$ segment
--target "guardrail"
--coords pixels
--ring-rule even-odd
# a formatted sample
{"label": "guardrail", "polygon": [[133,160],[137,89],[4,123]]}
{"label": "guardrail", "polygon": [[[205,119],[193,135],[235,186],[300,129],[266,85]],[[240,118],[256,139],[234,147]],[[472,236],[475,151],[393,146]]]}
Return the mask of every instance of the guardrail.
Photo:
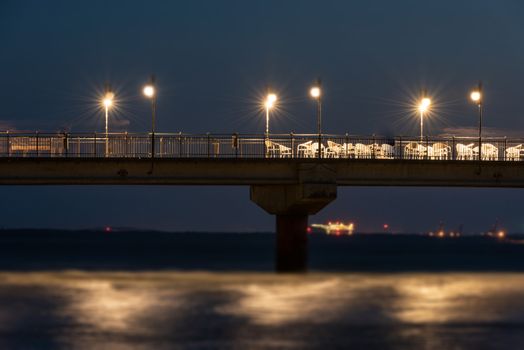
{"label": "guardrail", "polygon": [[399,159],[456,160],[509,161],[524,161],[524,139],[483,137],[479,153],[479,139],[475,137],[426,137],[421,140],[419,137],[394,137],[339,135],[322,135],[320,145],[318,135],[304,134],[275,134],[268,137],[261,135],[229,134],[205,134],[199,135],[158,133],[154,134],[113,133],[22,133],[2,132],[0,136],[0,157],[33,157],[102,158],[106,157],[119,158],[286,158]]}

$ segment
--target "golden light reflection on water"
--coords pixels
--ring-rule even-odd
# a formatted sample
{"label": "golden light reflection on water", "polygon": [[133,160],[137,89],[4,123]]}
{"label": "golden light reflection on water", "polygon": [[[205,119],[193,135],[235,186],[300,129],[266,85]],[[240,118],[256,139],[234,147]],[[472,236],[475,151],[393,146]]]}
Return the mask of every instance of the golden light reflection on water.
{"label": "golden light reflection on water", "polygon": [[[428,277],[423,275],[415,277],[407,276],[397,285],[398,297],[392,310],[395,318],[404,323],[472,323],[495,322],[508,315],[505,311],[512,306],[506,303],[505,297],[512,294],[519,294],[524,283],[524,276],[517,274],[504,275],[488,274],[447,274],[442,276],[437,275]],[[504,315],[500,312],[504,310]]]}
{"label": "golden light reflection on water", "polygon": [[71,296],[72,298],[71,307],[66,311],[80,323],[89,325],[93,327],[111,331],[123,330],[133,328],[141,315],[155,304],[156,300],[152,299],[152,294],[148,290],[132,288],[120,288],[109,282],[105,281],[82,282],[76,286],[76,290]]}
{"label": "golden light reflection on water", "polygon": [[338,307],[331,302],[330,292],[336,291],[340,281],[334,277],[326,280],[304,281],[292,283],[284,280],[280,283],[238,285],[232,289],[241,295],[237,302],[216,309],[219,313],[237,316],[249,317],[254,323],[268,325],[276,325],[301,320],[307,320],[314,323],[327,321],[330,317],[332,309]]}
{"label": "golden light reflection on water", "polygon": [[[4,285],[19,286],[45,287],[50,289],[66,301],[57,312],[58,316],[73,320],[76,324],[106,332],[127,331],[131,329],[143,331],[144,327],[140,327],[141,319],[160,308],[168,302],[171,308],[175,307],[178,301],[175,297],[164,301],[164,286],[167,282],[160,275],[147,273],[111,273],[55,272],[50,273],[8,273],[0,274],[0,282]],[[178,291],[170,291],[170,297],[177,295]]]}
{"label": "golden light reflection on water", "polygon": [[[41,293],[36,286],[59,296],[58,315],[74,321],[77,326],[92,332],[126,332],[154,334],[162,331],[159,325],[184,326],[187,316],[218,322],[224,317],[259,326],[279,326],[302,323],[320,325],[402,325],[474,324],[495,322],[524,323],[524,274],[456,274],[452,273],[378,274],[324,274],[318,273],[296,276],[287,276],[259,273],[204,273],[182,272],[134,273],[65,273],[0,273],[0,289],[26,290],[29,295]],[[0,327],[10,327],[14,320],[31,316],[6,308],[0,311]],[[48,294],[42,294],[42,298],[49,298]]]}

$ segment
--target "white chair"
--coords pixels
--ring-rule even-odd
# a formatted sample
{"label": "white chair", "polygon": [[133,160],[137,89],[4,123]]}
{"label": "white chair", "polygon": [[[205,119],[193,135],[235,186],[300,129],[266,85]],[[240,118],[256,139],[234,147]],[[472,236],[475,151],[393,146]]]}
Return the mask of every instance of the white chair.
{"label": "white chair", "polygon": [[[482,160],[498,160],[498,148],[492,144],[488,143],[483,143],[482,146]],[[478,151],[478,146],[477,149]]]}
{"label": "white chair", "polygon": [[266,153],[266,157],[272,158],[277,157],[279,157],[280,152],[280,148],[279,145],[269,140],[265,140]]}
{"label": "white chair", "polygon": [[506,151],[506,160],[515,161],[519,161],[520,159],[521,154],[524,149],[521,147],[524,145],[520,144],[519,145],[507,148]]}
{"label": "white chair", "polygon": [[344,151],[341,144],[328,140],[327,142],[328,146],[325,150],[325,157],[328,158],[339,158],[343,155]]}
{"label": "white chair", "polygon": [[422,159],[425,157],[426,151],[426,147],[416,142],[411,142],[406,145],[404,149],[405,153],[404,152],[404,157],[410,159]]}
{"label": "white chair", "polygon": [[[466,145],[460,143],[456,145],[457,155],[457,159],[460,160],[473,160],[475,157],[473,147],[472,149],[473,144],[470,144]],[[478,149],[477,152],[478,154]]]}
{"label": "white chair", "polygon": [[278,145],[280,154],[280,158],[291,158],[292,156],[292,149],[289,147],[279,144]]}
{"label": "white chair", "polygon": [[361,143],[357,143],[356,145],[355,143],[355,158],[371,158],[372,153],[370,149],[367,145]]}
{"label": "white chair", "polygon": [[392,145],[386,144],[382,144],[381,147],[381,158],[386,159],[393,159],[394,157],[394,148]]}
{"label": "white chair", "polygon": [[[311,146],[311,150],[314,158],[318,157],[318,149],[319,143],[317,142],[312,142]],[[321,148],[320,151],[325,157],[325,146],[322,144],[320,144]]]}
{"label": "white chair", "polygon": [[382,158],[382,149],[380,145],[375,143],[367,146],[368,147],[371,158]]}
{"label": "white chair", "polygon": [[425,156],[427,156],[427,159],[433,159],[434,157],[434,151],[432,146],[428,145],[425,150]]}
{"label": "white chair", "polygon": [[297,149],[298,157],[301,158],[311,158],[315,155],[314,154],[312,150],[312,141],[308,141],[304,143],[298,145]]}
{"label": "white chair", "polygon": [[441,142],[437,142],[432,145],[432,152],[431,159],[444,160],[449,159],[450,157],[451,151],[451,147],[446,144]]}
{"label": "white chair", "polygon": [[351,143],[345,143],[342,145],[342,149],[344,153],[344,157],[346,158],[355,157],[355,146]]}

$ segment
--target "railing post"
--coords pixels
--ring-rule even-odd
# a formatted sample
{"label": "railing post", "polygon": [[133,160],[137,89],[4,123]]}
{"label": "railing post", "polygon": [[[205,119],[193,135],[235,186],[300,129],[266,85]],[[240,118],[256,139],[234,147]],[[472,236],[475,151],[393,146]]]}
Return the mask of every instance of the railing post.
{"label": "railing post", "polygon": [[455,138],[456,137],[452,136],[452,160],[456,160],[456,151],[455,142]]}
{"label": "railing post", "polygon": [[430,159],[429,158],[429,140],[427,134],[426,136],[426,160]]}
{"label": "railing post", "polygon": [[10,137],[8,129],[6,132],[7,138],[6,137],[7,143],[7,152],[9,157],[11,156],[11,152]]}
{"label": "railing post", "polygon": [[154,158],[155,156],[155,136],[153,130],[151,133],[151,158]]}
{"label": "railing post", "polygon": [[210,158],[210,134],[211,133],[207,132],[207,157]]}
{"label": "railing post", "polygon": [[68,157],[69,150],[68,149],[68,144],[69,142],[68,137],[68,133],[66,132],[64,132],[64,145],[65,157]]}
{"label": "railing post", "polygon": [[373,149],[372,155],[372,159],[375,159],[376,157],[376,153],[375,140],[375,136],[373,133],[372,138],[372,151]]}
{"label": "railing post", "polygon": [[236,135],[238,136],[238,150],[240,158],[243,158],[243,152],[242,143],[242,139],[240,135]]}
{"label": "railing post", "polygon": [[503,156],[503,160],[506,161],[506,157],[507,143],[507,138],[505,135],[504,139],[504,143]]}
{"label": "railing post", "polygon": [[39,133],[40,132],[36,131],[36,157],[40,156],[39,155]]}
{"label": "railing post", "polygon": [[403,160],[403,153],[402,138],[403,137],[399,136],[399,159],[402,160]]}
{"label": "railing post", "polygon": [[94,134],[94,156],[96,159],[97,155],[97,146],[96,131]]}
{"label": "railing post", "polygon": [[348,151],[349,137],[348,133],[346,131],[345,136],[345,157],[349,159]]}
{"label": "railing post", "polygon": [[268,134],[265,134],[263,142],[264,156],[264,158],[268,158],[269,156],[268,151],[269,153],[269,149],[267,144],[269,141],[269,139]]}
{"label": "railing post", "polygon": [[125,135],[125,137],[124,142],[125,140],[124,147],[124,157],[128,157],[128,151],[129,153],[128,146],[128,141],[129,143],[128,137],[128,133],[126,130]]}
{"label": "railing post", "polygon": [[235,158],[238,158],[238,133],[234,133],[232,139],[232,143],[235,150]]}
{"label": "railing post", "polygon": [[182,155],[182,140],[181,138],[182,132],[179,132],[179,156],[181,159]]}
{"label": "railing post", "polygon": [[292,132],[290,133],[291,143],[291,158],[295,158],[295,154],[294,141],[294,133]]}

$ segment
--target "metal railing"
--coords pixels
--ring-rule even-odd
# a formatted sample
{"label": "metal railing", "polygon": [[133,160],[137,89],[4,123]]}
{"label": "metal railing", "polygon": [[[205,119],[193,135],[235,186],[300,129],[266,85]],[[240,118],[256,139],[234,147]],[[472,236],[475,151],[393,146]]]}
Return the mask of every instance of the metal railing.
{"label": "metal railing", "polygon": [[277,134],[266,137],[262,135],[228,134],[210,134],[192,135],[180,133],[173,134],[161,133],[150,134],[122,133],[79,133],[24,133],[0,132],[0,157],[62,157],[73,158],[150,158],[154,149],[154,158],[306,158],[353,159],[452,160],[475,161],[524,161],[524,139],[486,137],[482,139],[481,153],[479,150],[479,141],[477,137],[426,137],[421,141],[419,137],[396,137],[337,135],[322,135],[320,146],[318,135],[306,134]]}

